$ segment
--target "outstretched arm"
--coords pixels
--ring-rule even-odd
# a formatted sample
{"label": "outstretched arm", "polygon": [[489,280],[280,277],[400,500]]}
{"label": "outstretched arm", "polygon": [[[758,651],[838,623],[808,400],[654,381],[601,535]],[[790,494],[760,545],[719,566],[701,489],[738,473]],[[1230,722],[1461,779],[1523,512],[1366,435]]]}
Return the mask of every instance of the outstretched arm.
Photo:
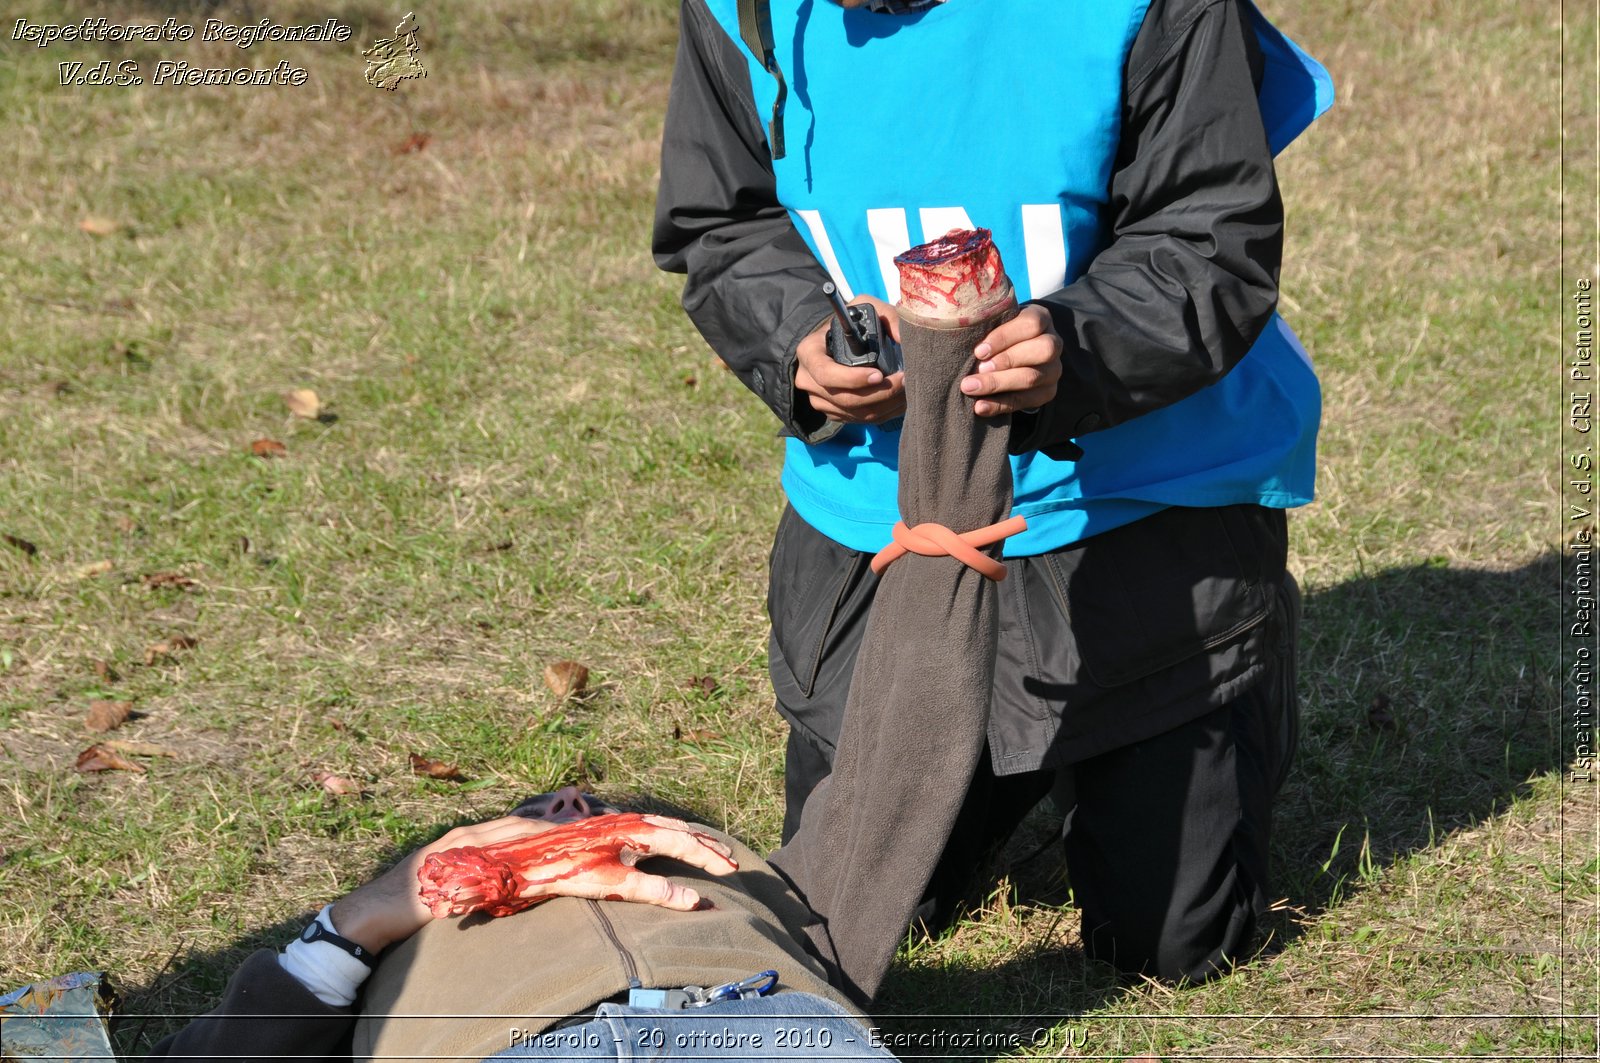
{"label": "outstretched arm", "polygon": [[482,846],[472,845],[428,854],[417,874],[421,887],[421,901],[434,918],[484,911],[493,916],[508,915],[557,896],[649,903],[686,912],[699,906],[701,897],[691,888],[634,867],[640,859],[657,856],[674,859],[720,876],[738,870],[726,845],[674,818],[628,813],[579,820],[533,836],[514,838]]}

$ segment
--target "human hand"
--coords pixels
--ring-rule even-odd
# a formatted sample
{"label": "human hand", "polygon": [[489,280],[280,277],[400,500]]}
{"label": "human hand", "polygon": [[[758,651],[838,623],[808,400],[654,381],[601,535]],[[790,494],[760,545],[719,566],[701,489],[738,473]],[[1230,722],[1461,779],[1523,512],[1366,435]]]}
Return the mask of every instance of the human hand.
{"label": "human hand", "polygon": [[535,837],[522,837],[482,846],[467,846],[428,855],[416,875],[421,884],[421,900],[436,918],[485,911],[494,916],[510,914],[556,896],[635,901],[685,911],[700,905],[699,893],[662,876],[643,873],[633,866],[641,859],[653,856],[670,857],[719,876],[738,870],[727,846],[679,820],[661,816],[627,813],[592,817],[552,828]]}
{"label": "human hand", "polygon": [[387,946],[406,939],[434,918],[428,907],[420,898],[417,887],[418,873],[431,854],[469,846],[487,846],[524,839],[556,829],[554,824],[518,816],[506,817],[453,829],[437,840],[418,849],[384,873],[336,902],[330,914],[337,933],[363,946],[375,955]]}
{"label": "human hand", "polygon": [[[795,383],[798,390],[805,392],[812,408],[830,420],[851,423],[880,423],[898,416],[905,411],[904,376],[902,372],[887,377],[875,366],[846,367],[835,362],[827,351],[826,334],[835,319],[831,318],[801,340],[796,349],[798,364]],[[899,325],[895,310],[885,302],[870,296],[857,296],[850,304],[872,304],[891,337],[899,341]]]}
{"label": "human hand", "polygon": [[1047,312],[1038,305],[1024,305],[1015,317],[990,332],[976,347],[974,353],[979,363],[976,373],[963,378],[960,386],[964,394],[975,397],[974,414],[985,417],[1035,409],[1054,399],[1062,372],[1061,357],[1064,345]]}

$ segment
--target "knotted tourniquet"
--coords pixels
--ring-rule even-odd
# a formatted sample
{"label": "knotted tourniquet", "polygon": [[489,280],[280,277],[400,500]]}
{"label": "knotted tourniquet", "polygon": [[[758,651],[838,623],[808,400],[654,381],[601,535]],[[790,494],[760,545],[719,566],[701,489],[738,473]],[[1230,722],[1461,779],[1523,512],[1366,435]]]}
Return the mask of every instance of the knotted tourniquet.
{"label": "knotted tourniquet", "polygon": [[[991,579],[957,558],[910,552],[884,569],[855,666],[832,773],[808,798],[796,836],[770,858],[821,919],[807,930],[820,956],[837,967],[843,987],[864,1001],[874,997],[944,849],[984,746],[997,642],[998,591]],[[1013,482],[1007,456],[1009,416],[977,417],[958,383],[975,368],[973,347],[1016,310],[1009,305],[977,324],[945,329],[926,327],[900,312],[907,404],[899,450],[899,507],[905,525],[938,524],[959,534],[995,524],[1009,513]],[[999,557],[996,543],[982,549],[988,557]]]}

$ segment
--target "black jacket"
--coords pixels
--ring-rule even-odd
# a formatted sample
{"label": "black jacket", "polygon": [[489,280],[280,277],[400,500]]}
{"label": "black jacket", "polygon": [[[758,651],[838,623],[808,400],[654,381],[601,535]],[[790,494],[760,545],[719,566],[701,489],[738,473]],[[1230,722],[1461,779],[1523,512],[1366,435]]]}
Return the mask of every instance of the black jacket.
{"label": "black jacket", "polygon": [[[1282,208],[1256,98],[1262,59],[1241,0],[1152,0],[1126,63],[1122,137],[1110,189],[1112,239],[1081,278],[1036,302],[1047,309],[1065,344],[1058,397],[1035,415],[1015,417],[1011,451],[1042,449],[1070,457],[1070,439],[1171,404],[1220,379],[1246,353],[1275,310],[1282,237]],[[709,345],[776,414],[788,433],[817,442],[832,432],[794,387],[797,344],[830,314],[818,287],[828,277],[777,200],[773,171],[743,54],[699,0],[683,0],[679,49],[666,120],[653,248],[660,268],[687,274],[682,303]]]}
{"label": "black jacket", "polygon": [[[1072,439],[1171,404],[1218,380],[1244,356],[1275,309],[1283,213],[1257,98],[1262,61],[1245,0],[1152,0],[1126,60],[1121,138],[1109,188],[1110,240],[1082,277],[1041,300],[1065,342],[1059,396],[1034,416],[1014,416],[1010,450],[1072,457]],[[1072,762],[1169,729],[1220,704],[1266,673],[1263,592],[1283,578],[1283,518],[1250,505],[1213,512],[1174,510],[1014,565],[1002,596],[1000,656],[988,730],[993,768],[1002,776]],[[827,276],[781,205],[744,54],[711,17],[704,0],[683,0],[679,50],[664,134],[653,251],[661,268],[687,274],[682,303],[710,345],[796,437],[817,442],[830,432],[793,385],[797,343],[830,314],[817,289]],[[838,737],[857,644],[876,583],[861,556],[818,534],[791,530],[774,548],[769,607],[773,620],[772,671],[780,712],[829,759]]]}

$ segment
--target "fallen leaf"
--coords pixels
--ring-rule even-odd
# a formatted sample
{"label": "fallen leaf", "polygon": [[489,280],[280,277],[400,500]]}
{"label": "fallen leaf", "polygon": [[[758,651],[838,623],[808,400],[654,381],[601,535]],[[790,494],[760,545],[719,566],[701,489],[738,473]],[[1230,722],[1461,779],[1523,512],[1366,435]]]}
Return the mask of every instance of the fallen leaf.
{"label": "fallen leaf", "polygon": [[120,677],[107,661],[101,660],[94,661],[93,669],[97,677],[103,681],[109,683],[118,681]]}
{"label": "fallen leaf", "polygon": [[394,148],[394,154],[399,155],[424,151],[431,142],[431,134],[425,133],[412,133]]}
{"label": "fallen leaf", "polygon": [[78,755],[74,769],[84,773],[112,770],[128,771],[142,774],[146,769],[142,766],[130,761],[106,744],[95,744],[84,750]]}
{"label": "fallen leaf", "polygon": [[79,223],[80,230],[90,235],[103,237],[111,235],[122,228],[121,223],[107,217],[96,215],[87,215]]}
{"label": "fallen leaf", "polygon": [[39,548],[32,542],[10,534],[0,534],[0,539],[30,557],[36,556]]}
{"label": "fallen leaf", "polygon": [[95,700],[90,702],[86,726],[90,731],[101,732],[110,731],[120,726],[132,716],[133,701]]}
{"label": "fallen leaf", "polygon": [[692,677],[685,683],[685,688],[692,692],[697,692],[706,697],[710,697],[719,687],[717,680],[710,675]]}
{"label": "fallen leaf", "polygon": [[86,579],[95,577],[112,571],[115,565],[109,560],[102,560],[82,566],[77,570],[78,579]]}
{"label": "fallen leaf", "polygon": [[141,579],[145,586],[153,589],[162,588],[188,589],[198,585],[196,580],[176,572],[158,572],[146,574]]}
{"label": "fallen leaf", "polygon": [[575,661],[563,660],[548,666],[544,669],[544,679],[548,687],[560,698],[564,699],[582,694],[586,688],[589,676],[589,668]]}
{"label": "fallen leaf", "polygon": [[150,743],[127,740],[110,740],[101,744],[112,750],[132,756],[147,756],[171,758],[177,758],[177,752],[169,748]]}
{"label": "fallen leaf", "polygon": [[719,740],[723,737],[721,733],[706,729],[697,729],[683,730],[675,725],[674,730],[674,740],[697,745],[702,745]]}
{"label": "fallen leaf", "polygon": [[696,387],[698,383],[697,378],[693,375],[686,375],[683,379],[683,385],[691,389]]}
{"label": "fallen leaf", "polygon": [[462,775],[458,767],[441,761],[423,757],[412,752],[409,756],[412,773],[430,778],[447,781],[461,781]]}
{"label": "fallen leaf", "polygon": [[283,395],[283,399],[290,412],[295,416],[306,419],[317,419],[321,409],[321,402],[316,392],[312,389],[302,388],[289,391]]}
{"label": "fallen leaf", "polygon": [[312,777],[314,782],[318,783],[325,792],[336,797],[354,795],[360,795],[363,791],[361,784],[347,777],[337,775],[327,772],[317,772]]}
{"label": "fallen leaf", "polygon": [[191,649],[198,645],[198,640],[188,636],[174,636],[166,640],[150,645],[147,649],[145,655],[145,665],[152,665],[162,658],[171,656],[179,651]]}
{"label": "fallen leaf", "polygon": [[1375,730],[1381,730],[1392,731],[1396,729],[1396,721],[1390,710],[1391,702],[1387,695],[1379,693],[1373,699],[1367,711],[1367,720],[1368,726]]}
{"label": "fallen leaf", "polygon": [[274,458],[286,456],[287,447],[281,442],[268,438],[262,438],[254,441],[250,444],[250,451],[255,456],[263,458]]}
{"label": "fallen leaf", "polygon": [[502,552],[512,549],[514,545],[514,540],[509,538],[490,544],[484,548],[486,552]]}

